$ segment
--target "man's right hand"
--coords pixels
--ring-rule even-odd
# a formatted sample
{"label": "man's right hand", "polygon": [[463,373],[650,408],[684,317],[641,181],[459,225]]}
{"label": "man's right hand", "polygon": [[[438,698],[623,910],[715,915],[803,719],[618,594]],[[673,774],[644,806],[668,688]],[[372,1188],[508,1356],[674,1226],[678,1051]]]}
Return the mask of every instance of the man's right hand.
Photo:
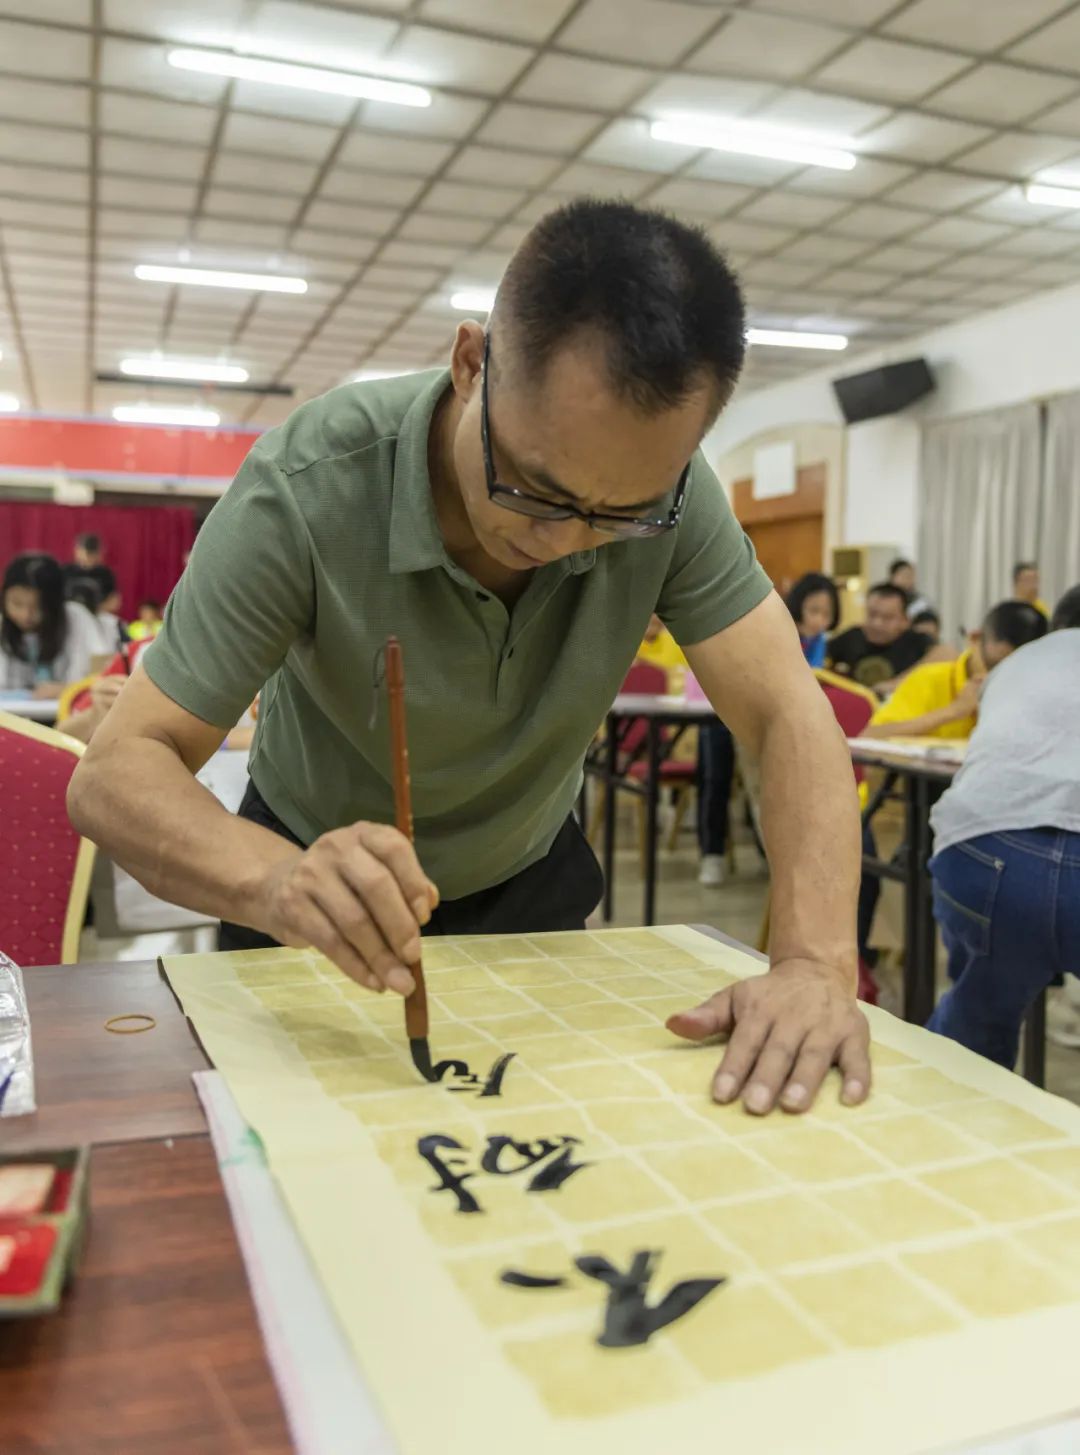
{"label": "man's right hand", "polygon": [[420,927],[427,923],[439,899],[438,890],[423,872],[409,839],[391,826],[362,822],[324,834],[307,849],[276,864],[263,879],[253,917],[259,927],[284,945],[316,948],[359,984],[379,993],[388,988],[406,997],[416,986],[409,968],[420,960]]}

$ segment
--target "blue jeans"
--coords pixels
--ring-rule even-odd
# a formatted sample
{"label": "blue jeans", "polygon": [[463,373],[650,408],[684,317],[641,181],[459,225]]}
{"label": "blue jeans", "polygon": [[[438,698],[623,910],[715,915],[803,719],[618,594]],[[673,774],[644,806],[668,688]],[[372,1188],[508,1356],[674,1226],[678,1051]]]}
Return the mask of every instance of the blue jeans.
{"label": "blue jeans", "polygon": [[948,974],[954,983],[931,1016],[928,1027],[1011,1069],[1016,1063],[1021,1022],[1038,994],[1064,973],[1080,973],[1080,834],[1048,828],[981,835],[943,850],[931,861],[935,914],[948,954]]}

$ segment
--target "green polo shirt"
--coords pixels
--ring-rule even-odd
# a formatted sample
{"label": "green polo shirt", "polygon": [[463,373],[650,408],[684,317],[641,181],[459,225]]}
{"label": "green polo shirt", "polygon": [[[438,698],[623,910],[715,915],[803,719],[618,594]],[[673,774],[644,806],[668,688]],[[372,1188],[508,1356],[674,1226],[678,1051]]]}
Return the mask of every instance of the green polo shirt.
{"label": "green polo shirt", "polygon": [[771,588],[719,485],[700,453],[695,458],[680,527],[654,539],[614,543],[540,567],[511,610],[447,556],[438,528],[428,474],[428,436],[433,410],[450,383],[445,370],[339,388],[306,404],[258,441],[200,532],[188,567],[168,604],[163,629],[143,659],[155,685],[186,710],[223,730],[263,691],[250,768],[254,784],[275,814],[304,842],[356,820],[394,822],[385,692],[372,686],[375,654],[391,632],[402,640],[417,851],[422,864],[448,900],[500,883],[544,856],[579,793],[583,755],[626,675],[654,608],[683,646],[705,640],[754,608]]}

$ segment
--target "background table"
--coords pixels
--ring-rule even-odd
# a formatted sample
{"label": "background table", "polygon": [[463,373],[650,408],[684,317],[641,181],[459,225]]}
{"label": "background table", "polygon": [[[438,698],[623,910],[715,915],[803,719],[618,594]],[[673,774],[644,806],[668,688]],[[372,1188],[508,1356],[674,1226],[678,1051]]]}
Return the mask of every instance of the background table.
{"label": "background table", "polygon": [[859,765],[881,768],[887,773],[884,785],[873,797],[863,817],[866,824],[884,795],[899,782],[904,796],[906,849],[903,864],[894,864],[870,855],[863,855],[863,870],[878,877],[899,881],[904,887],[904,920],[905,930],[903,1019],[921,1025],[927,1021],[935,1005],[936,934],[929,863],[933,852],[933,837],[930,822],[931,808],[959,770],[959,761],[891,752],[888,739],[849,741],[853,761]]}
{"label": "background table", "polygon": [[[660,785],[661,735],[665,727],[680,728],[716,720],[716,714],[707,702],[689,701],[683,697],[647,694],[618,694],[607,715],[605,740],[596,756],[586,760],[585,771],[604,785],[605,807],[602,860],[604,883],[602,912],[605,923],[612,919],[614,898],[614,862],[617,792],[621,790],[644,798],[646,813],[645,838],[645,866],[642,917],[642,925],[653,925],[655,918],[657,855],[657,811]],[[619,733],[624,722],[641,718],[647,722],[646,753],[646,775],[643,783],[618,772]]]}
{"label": "background table", "polygon": [[58,712],[58,699],[36,699],[27,693],[0,691],[0,712],[5,712],[48,724],[55,724]]}

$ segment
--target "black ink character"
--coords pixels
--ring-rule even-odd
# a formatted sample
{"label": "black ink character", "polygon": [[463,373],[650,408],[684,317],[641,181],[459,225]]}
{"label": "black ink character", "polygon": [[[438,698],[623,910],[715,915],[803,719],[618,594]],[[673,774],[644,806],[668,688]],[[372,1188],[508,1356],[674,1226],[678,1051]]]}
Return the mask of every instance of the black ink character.
{"label": "black ink character", "polygon": [[[471,1072],[467,1062],[455,1059],[440,1061],[434,1066],[432,1080],[443,1081],[448,1074],[461,1084],[447,1084],[447,1090],[457,1093],[474,1091],[482,1084],[479,1074]],[[507,1053],[496,1060],[490,1069],[479,1094],[480,1098],[500,1096],[502,1085],[508,1066],[517,1053]]]}
{"label": "black ink character", "polygon": [[[584,1255],[573,1260],[579,1272],[606,1285],[608,1291],[603,1328],[596,1342],[606,1348],[623,1348],[643,1345],[658,1331],[687,1314],[715,1289],[727,1281],[725,1277],[691,1279],[675,1284],[657,1305],[650,1306],[647,1301],[649,1286],[654,1275],[659,1249],[635,1252],[627,1271],[621,1271],[601,1255]],[[566,1286],[569,1280],[510,1269],[500,1275],[501,1281],[511,1286],[527,1289],[550,1289]]]}
{"label": "black ink character", "polygon": [[[533,1172],[525,1187],[528,1192],[549,1192],[559,1189],[571,1176],[591,1164],[573,1161],[573,1147],[579,1144],[579,1138],[564,1136],[527,1141],[519,1141],[504,1135],[489,1136],[479,1164],[479,1171],[492,1176],[512,1176]],[[474,1213],[482,1211],[479,1201],[464,1184],[477,1176],[477,1172],[468,1168],[466,1149],[454,1138],[440,1133],[419,1138],[417,1150],[439,1176],[439,1184],[433,1191],[451,1191],[457,1199],[459,1213]],[[440,1156],[442,1151],[460,1155]]]}

